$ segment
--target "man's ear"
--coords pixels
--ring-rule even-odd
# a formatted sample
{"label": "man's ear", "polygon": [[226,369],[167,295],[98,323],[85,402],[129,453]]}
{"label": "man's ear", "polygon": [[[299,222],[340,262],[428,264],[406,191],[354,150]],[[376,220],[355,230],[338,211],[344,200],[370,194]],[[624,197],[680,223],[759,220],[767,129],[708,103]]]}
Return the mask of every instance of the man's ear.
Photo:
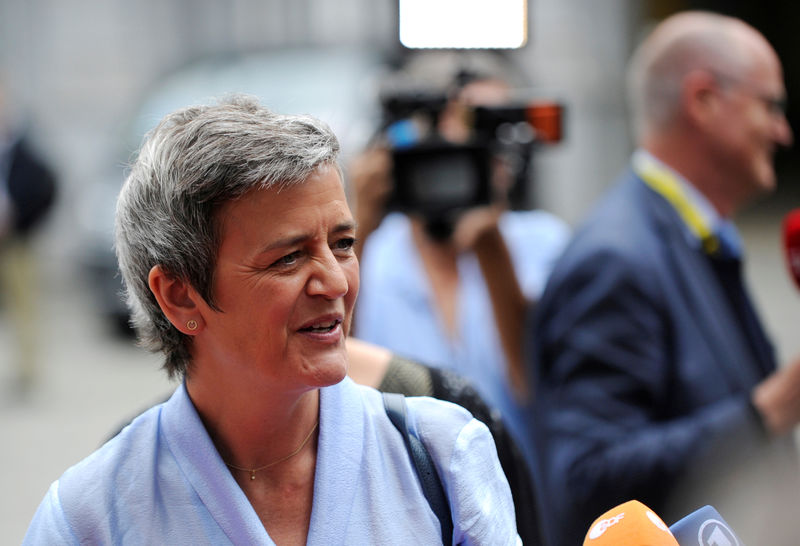
{"label": "man's ear", "polygon": [[196,300],[200,297],[187,281],[167,274],[160,265],[155,265],[150,271],[148,277],[148,283],[162,311],[170,322],[181,332],[188,335],[194,335],[205,325]]}
{"label": "man's ear", "polygon": [[720,86],[712,74],[706,71],[698,70],[688,72],[682,81],[681,94],[681,100],[683,104],[683,110],[693,125],[704,128],[710,124],[716,127],[721,105],[720,100]]}

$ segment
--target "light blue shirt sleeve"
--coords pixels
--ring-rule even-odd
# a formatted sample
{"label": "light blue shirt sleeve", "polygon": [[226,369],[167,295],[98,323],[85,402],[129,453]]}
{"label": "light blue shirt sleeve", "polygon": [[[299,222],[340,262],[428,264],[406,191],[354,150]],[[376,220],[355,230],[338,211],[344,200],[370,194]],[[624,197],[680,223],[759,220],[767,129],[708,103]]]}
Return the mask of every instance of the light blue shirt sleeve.
{"label": "light blue shirt sleeve", "polygon": [[61,545],[74,544],[80,544],[68,523],[61,507],[58,492],[59,482],[57,481],[52,484],[37,510],[26,534],[23,541],[23,545],[46,545],[57,544]]}
{"label": "light blue shirt sleeve", "polygon": [[[454,523],[453,543],[467,545],[510,545],[522,544],[516,529],[515,511],[509,485],[500,465],[495,444],[487,427],[462,408],[449,403],[425,397],[412,397],[407,399],[410,412],[411,425],[416,431],[434,459],[449,500]],[[463,413],[463,425],[458,430],[455,442],[451,442],[454,423],[452,419],[445,420],[440,418],[444,411],[452,409]]]}

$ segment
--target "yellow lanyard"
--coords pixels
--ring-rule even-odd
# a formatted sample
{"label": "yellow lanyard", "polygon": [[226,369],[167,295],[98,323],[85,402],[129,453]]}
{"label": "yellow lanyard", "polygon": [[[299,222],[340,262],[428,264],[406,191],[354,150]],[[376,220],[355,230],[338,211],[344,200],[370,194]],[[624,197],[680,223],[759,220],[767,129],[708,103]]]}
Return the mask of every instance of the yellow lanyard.
{"label": "yellow lanyard", "polygon": [[704,251],[708,254],[718,253],[720,246],[719,240],[700,212],[692,203],[685,193],[684,189],[673,173],[645,156],[637,156],[633,162],[633,168],[636,173],[649,187],[662,196],[671,204],[688,228],[701,242]]}

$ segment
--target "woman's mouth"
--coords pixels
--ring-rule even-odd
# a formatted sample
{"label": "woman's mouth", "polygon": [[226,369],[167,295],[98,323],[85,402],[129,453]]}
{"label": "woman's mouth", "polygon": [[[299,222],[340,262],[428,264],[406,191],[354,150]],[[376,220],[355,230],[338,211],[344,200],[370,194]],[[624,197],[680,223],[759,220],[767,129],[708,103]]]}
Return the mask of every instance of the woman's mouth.
{"label": "woman's mouth", "polygon": [[301,332],[318,333],[327,333],[332,331],[342,322],[341,319],[333,319],[333,320],[316,323],[300,329]]}

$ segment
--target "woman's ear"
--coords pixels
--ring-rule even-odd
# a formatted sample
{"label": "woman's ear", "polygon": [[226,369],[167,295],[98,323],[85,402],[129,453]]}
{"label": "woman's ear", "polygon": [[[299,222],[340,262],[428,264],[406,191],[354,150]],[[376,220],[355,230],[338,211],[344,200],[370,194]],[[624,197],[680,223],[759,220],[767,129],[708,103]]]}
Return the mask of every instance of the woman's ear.
{"label": "woman's ear", "polygon": [[148,277],[148,283],[162,311],[175,328],[187,335],[194,335],[203,327],[204,322],[196,300],[199,296],[189,283],[182,279],[167,274],[160,265],[155,265],[150,271]]}

